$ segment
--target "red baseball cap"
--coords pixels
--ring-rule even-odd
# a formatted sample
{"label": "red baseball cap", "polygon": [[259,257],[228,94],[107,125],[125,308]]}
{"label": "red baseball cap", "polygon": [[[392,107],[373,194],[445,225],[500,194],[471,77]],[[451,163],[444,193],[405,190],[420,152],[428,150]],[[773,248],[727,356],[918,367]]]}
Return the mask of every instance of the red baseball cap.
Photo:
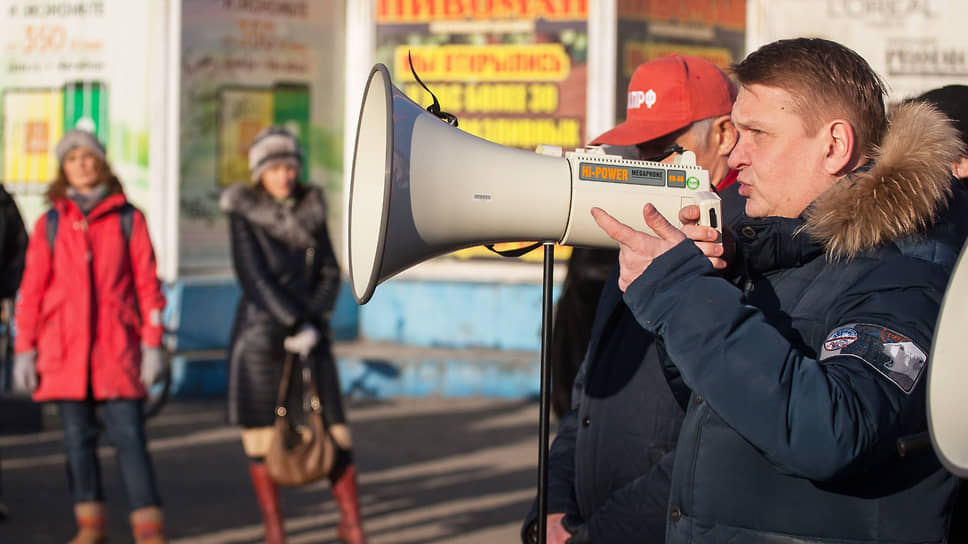
{"label": "red baseball cap", "polygon": [[699,120],[729,114],[736,96],[735,87],[718,67],[705,59],[689,56],[671,55],[641,64],[634,73],[629,84],[626,120],[593,140],[589,145],[607,144],[621,146],[633,145],[658,138]]}

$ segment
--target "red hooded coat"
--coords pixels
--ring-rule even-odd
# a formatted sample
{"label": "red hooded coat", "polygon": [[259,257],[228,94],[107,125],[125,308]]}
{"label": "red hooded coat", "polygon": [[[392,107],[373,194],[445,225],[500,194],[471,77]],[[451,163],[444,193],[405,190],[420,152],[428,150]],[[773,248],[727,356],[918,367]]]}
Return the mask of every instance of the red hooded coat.
{"label": "red hooded coat", "polygon": [[26,254],[26,265],[17,302],[15,352],[20,353],[36,348],[39,385],[33,396],[36,401],[87,399],[88,384],[95,400],[144,398],[146,391],[140,380],[141,345],[160,346],[162,336],[161,311],[166,303],[156,273],[156,262],[143,213],[137,210],[133,212],[130,239],[126,241],[122,230],[119,210],[126,201],[123,193],[106,196],[85,218],[78,206],[68,198],[58,200],[54,205],[60,215],[53,250],[49,246],[46,231],[46,216],[41,216],[34,226]]}

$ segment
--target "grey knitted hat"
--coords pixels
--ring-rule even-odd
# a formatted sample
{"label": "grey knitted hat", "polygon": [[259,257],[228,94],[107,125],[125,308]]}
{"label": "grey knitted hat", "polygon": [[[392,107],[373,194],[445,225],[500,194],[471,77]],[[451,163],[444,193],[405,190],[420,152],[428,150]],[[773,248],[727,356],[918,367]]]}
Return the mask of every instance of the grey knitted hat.
{"label": "grey knitted hat", "polygon": [[283,162],[292,165],[297,171],[301,169],[302,163],[302,156],[299,144],[294,135],[284,128],[273,125],[262,130],[255,138],[249,150],[249,166],[251,173],[251,181],[257,183],[261,178],[262,173],[270,167]]}
{"label": "grey knitted hat", "polygon": [[93,133],[80,129],[73,129],[66,132],[59,141],[54,149],[59,163],[63,161],[66,155],[72,150],[79,147],[83,147],[89,150],[97,156],[103,161],[106,161],[106,151],[104,146]]}

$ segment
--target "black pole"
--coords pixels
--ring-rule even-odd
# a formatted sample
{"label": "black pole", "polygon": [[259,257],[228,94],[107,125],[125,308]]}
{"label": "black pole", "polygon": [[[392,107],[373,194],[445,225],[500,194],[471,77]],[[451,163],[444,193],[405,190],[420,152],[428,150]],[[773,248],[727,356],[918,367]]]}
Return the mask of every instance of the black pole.
{"label": "black pole", "polygon": [[548,473],[551,379],[550,351],[552,332],[553,286],[554,243],[544,243],[544,250],[541,345],[541,359],[539,435],[539,472],[538,495],[538,544],[545,544],[547,533],[547,513]]}

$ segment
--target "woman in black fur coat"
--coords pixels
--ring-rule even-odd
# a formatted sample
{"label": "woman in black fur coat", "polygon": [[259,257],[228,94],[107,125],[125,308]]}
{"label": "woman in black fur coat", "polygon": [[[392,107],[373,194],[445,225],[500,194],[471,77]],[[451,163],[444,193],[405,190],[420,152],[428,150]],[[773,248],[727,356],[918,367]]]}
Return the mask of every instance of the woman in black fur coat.
{"label": "woman in black fur coat", "polygon": [[328,427],[340,453],[330,475],[332,492],[341,512],[338,536],[347,544],[365,544],[359,511],[356,472],[351,457],[351,441],[342,402],[339,380],[331,348],[329,321],[340,284],[340,272],[327,230],[325,194],[317,187],[298,183],[303,158],[296,138],[283,128],[269,127],[256,136],[249,153],[252,184],[236,184],[224,190],[219,204],[229,218],[234,269],[243,293],[237,309],[230,350],[229,416],[232,423],[242,426],[243,446],[250,461],[250,474],[263,516],[267,544],[281,544],[285,538],[276,484],[270,479],[263,462],[271,434],[277,392],[286,352],[297,354],[312,366]]}

